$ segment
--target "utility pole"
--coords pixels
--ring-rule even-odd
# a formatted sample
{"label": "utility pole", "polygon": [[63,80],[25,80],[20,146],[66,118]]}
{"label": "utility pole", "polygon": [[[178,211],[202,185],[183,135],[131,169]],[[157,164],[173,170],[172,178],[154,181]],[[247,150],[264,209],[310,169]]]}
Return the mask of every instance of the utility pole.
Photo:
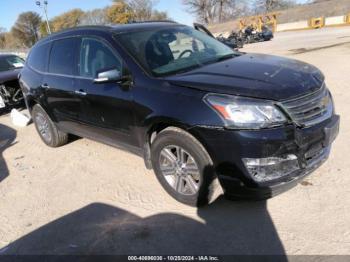
{"label": "utility pole", "polygon": [[47,13],[47,9],[48,1],[44,0],[42,5],[41,1],[36,1],[36,5],[40,8],[42,8],[44,11],[45,16],[46,20],[47,31],[49,35],[50,33],[51,35],[51,31],[49,22]]}

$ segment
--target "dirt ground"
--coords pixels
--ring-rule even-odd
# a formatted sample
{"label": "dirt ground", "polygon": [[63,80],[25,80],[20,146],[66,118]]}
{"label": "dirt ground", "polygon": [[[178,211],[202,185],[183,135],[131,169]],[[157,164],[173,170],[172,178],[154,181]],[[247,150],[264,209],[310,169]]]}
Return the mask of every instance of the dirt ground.
{"label": "dirt ground", "polygon": [[315,254],[350,254],[350,248],[350,93],[350,27],[321,30],[279,33],[273,41],[246,46],[245,51],[282,55],[309,62],[319,67],[326,75],[328,85],[334,96],[337,111],[342,117],[341,131],[328,162],[297,187],[267,202],[232,202],[219,198],[211,206],[201,209],[191,208],[178,203],[166,194],[151,171],[146,170],[142,159],[129,153],[84,139],[78,139],[63,147],[56,149],[47,148],[40,140],[33,125],[23,128],[14,127],[8,115],[0,116],[0,254],[197,254]]}

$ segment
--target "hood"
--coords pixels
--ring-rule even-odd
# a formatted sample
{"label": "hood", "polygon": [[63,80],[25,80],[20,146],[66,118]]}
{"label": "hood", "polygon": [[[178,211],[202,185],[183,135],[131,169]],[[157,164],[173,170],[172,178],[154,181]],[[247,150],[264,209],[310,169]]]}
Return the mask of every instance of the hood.
{"label": "hood", "polygon": [[0,72],[0,84],[5,82],[8,81],[14,80],[18,79],[18,74],[20,73],[21,69],[14,69],[16,70],[12,70]]}
{"label": "hood", "polygon": [[270,55],[252,54],[245,54],[217,63],[208,65],[184,74],[167,77],[166,80],[173,84],[184,86],[210,92],[275,100],[278,101],[292,98],[315,91],[321,87],[324,81],[324,76],[316,67],[299,61]]}

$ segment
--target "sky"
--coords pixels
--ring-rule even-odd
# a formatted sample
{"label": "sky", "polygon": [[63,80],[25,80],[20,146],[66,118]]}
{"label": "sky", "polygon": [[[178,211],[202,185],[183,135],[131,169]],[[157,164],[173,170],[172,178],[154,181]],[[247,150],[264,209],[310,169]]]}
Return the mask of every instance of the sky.
{"label": "sky", "polygon": [[[12,26],[15,22],[18,16],[21,12],[30,11],[35,11],[43,15],[42,10],[35,4],[36,0],[0,0],[0,8],[1,12],[0,21],[0,26],[10,30]],[[79,8],[85,11],[97,8],[102,8],[106,6],[111,4],[111,0],[48,0],[49,3],[48,8],[49,19],[71,9],[75,8]],[[182,5],[182,0],[159,0],[156,9],[162,11],[166,11],[171,18],[177,22],[188,25],[191,25],[195,19],[193,15],[186,12],[186,7]],[[298,2],[304,2],[307,0],[298,0]]]}
{"label": "sky", "polygon": [[[0,27],[5,27],[8,31],[12,27],[16,20],[18,16],[21,12],[30,11],[35,11],[43,15],[42,10],[35,4],[36,0],[0,0],[0,8],[1,12],[0,21]],[[49,19],[71,9],[75,8],[79,8],[85,11],[97,8],[102,8],[106,6],[111,4],[111,0],[48,0],[48,9]],[[180,23],[191,25],[194,19],[192,15],[188,14],[185,10],[185,8],[182,4],[182,0],[159,0],[156,8],[160,11],[166,11],[171,18]]]}

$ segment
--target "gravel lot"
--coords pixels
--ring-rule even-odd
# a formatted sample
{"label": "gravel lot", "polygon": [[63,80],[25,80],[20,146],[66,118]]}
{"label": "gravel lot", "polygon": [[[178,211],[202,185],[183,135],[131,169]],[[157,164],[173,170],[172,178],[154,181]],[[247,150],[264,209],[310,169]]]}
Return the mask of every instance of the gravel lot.
{"label": "gravel lot", "polygon": [[245,51],[283,55],[315,64],[326,74],[328,86],[334,94],[337,112],[342,116],[341,131],[328,162],[299,186],[267,202],[231,202],[220,198],[212,205],[203,209],[190,208],[175,201],[164,192],[152,172],[145,169],[142,158],[86,139],[78,139],[59,149],[48,148],[40,140],[33,125],[23,128],[17,128],[12,125],[8,115],[0,116],[0,254],[180,254],[350,254],[350,114],[350,27],[342,27],[322,30],[279,33],[273,41],[246,46]]}

